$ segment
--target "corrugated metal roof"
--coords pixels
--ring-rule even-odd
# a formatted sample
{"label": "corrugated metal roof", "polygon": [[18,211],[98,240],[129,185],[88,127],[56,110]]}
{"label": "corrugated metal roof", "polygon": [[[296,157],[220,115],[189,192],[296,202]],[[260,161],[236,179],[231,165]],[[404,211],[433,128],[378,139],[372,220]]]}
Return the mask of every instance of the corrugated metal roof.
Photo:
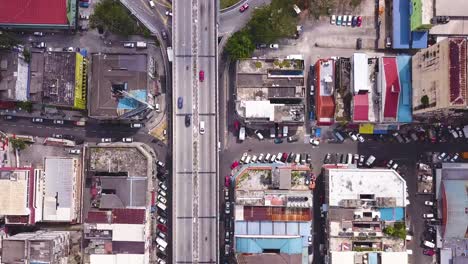
{"label": "corrugated metal roof", "polygon": [[300,254],[302,251],[302,243],[301,238],[295,237],[297,238],[251,238],[238,237],[236,240],[236,253],[245,253],[258,254],[263,252],[263,249],[279,249],[280,253],[291,254]]}
{"label": "corrugated metal roof", "polygon": [[411,45],[413,49],[418,49],[427,48],[428,39],[429,31],[413,31],[411,35],[412,37],[411,41]]}
{"label": "corrugated metal roof", "polygon": [[108,223],[108,221],[107,212],[101,211],[89,211],[87,217],[85,221],[87,223]]}
{"label": "corrugated metal roof", "polygon": [[369,120],[369,116],[368,114],[369,110],[368,97],[368,93],[364,93],[366,94],[356,94],[354,97],[354,105],[353,116],[353,120],[358,121],[367,121]]}
{"label": "corrugated metal roof", "polygon": [[410,48],[410,18],[409,9],[410,5],[408,0],[394,0],[393,3],[392,17],[393,21],[393,29],[392,27],[393,32],[392,47],[395,49],[406,49]]}
{"label": "corrugated metal roof", "polygon": [[445,227],[444,238],[465,238],[466,232],[468,225],[468,197],[467,192],[468,184],[468,180],[444,180],[442,187],[445,194],[445,203],[446,205],[444,215],[446,217],[445,221]]}
{"label": "corrugated metal roof", "polygon": [[67,0],[0,0],[0,24],[54,24],[63,25],[68,24],[67,13]]}
{"label": "corrugated metal roof", "polygon": [[115,224],[144,224],[145,218],[145,209],[113,209],[112,212],[112,222]]}
{"label": "corrugated metal roof", "polygon": [[400,85],[398,73],[398,68],[396,62],[396,57],[385,57],[381,60],[383,60],[384,73],[385,83],[385,93],[384,112],[383,114],[384,118],[390,118],[396,120],[397,116],[397,112],[399,100],[400,90]]}
{"label": "corrugated metal roof", "polygon": [[411,56],[404,55],[397,56],[398,71],[400,81],[401,89],[400,96],[399,100],[400,100],[398,108],[398,122],[407,123],[412,121],[412,96],[411,91],[412,91],[411,68]]}

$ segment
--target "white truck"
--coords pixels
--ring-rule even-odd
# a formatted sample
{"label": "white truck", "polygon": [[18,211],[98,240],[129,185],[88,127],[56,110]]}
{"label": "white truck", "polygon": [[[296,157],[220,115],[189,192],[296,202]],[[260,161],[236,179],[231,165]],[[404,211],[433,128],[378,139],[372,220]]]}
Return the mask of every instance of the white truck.
{"label": "white truck", "polygon": [[142,41],[137,41],[136,44],[136,48],[147,48],[147,43]]}
{"label": "white truck", "polygon": [[468,139],[468,125],[465,125],[463,129],[463,133],[466,139],[467,137]]}
{"label": "white truck", "polygon": [[167,51],[168,61],[171,62],[173,61],[173,52],[172,47],[167,47]]}
{"label": "white truck", "polygon": [[244,141],[245,139],[245,134],[246,130],[244,126],[242,126],[239,131],[239,139],[240,141]]}

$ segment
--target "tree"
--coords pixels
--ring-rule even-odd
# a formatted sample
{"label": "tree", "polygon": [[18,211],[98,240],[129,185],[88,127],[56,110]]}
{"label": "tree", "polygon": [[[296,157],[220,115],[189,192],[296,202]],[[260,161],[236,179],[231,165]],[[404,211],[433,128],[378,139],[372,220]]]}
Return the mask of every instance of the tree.
{"label": "tree", "polygon": [[427,95],[425,95],[421,97],[421,102],[422,106],[427,107],[429,104],[429,99]]}
{"label": "tree", "polygon": [[259,8],[254,11],[252,18],[248,23],[247,28],[255,44],[256,43],[271,43],[280,38],[289,37],[293,36],[296,32],[296,17],[293,8],[293,1],[273,0],[270,5]]}
{"label": "tree", "polygon": [[10,137],[9,140],[10,143],[14,149],[19,150],[24,150],[27,146],[27,144],[23,140],[15,138]]}
{"label": "tree", "polygon": [[404,240],[405,238],[406,240],[406,231],[405,224],[402,222],[396,222],[393,226],[389,226],[384,228],[383,232],[388,235],[390,236],[399,238]]}
{"label": "tree", "polygon": [[32,102],[26,101],[20,101],[16,103],[16,106],[30,113],[32,112],[32,108],[33,106]]}
{"label": "tree", "polygon": [[93,28],[103,28],[108,30],[113,33],[118,34],[124,36],[135,34],[138,28],[134,20],[130,16],[126,9],[117,1],[109,0],[102,0],[101,2],[97,3],[95,7],[94,12],[90,17],[90,26]]}
{"label": "tree", "polygon": [[31,53],[29,49],[25,48],[23,51],[24,60],[29,64],[31,60]]}
{"label": "tree", "polygon": [[21,42],[8,32],[2,32],[4,33],[0,34],[0,49],[10,49],[14,46],[21,43]]}
{"label": "tree", "polygon": [[242,58],[246,58],[250,57],[253,52],[255,48],[250,36],[246,30],[241,30],[241,31],[234,33],[228,41],[226,45],[226,51],[233,60],[236,60]]}

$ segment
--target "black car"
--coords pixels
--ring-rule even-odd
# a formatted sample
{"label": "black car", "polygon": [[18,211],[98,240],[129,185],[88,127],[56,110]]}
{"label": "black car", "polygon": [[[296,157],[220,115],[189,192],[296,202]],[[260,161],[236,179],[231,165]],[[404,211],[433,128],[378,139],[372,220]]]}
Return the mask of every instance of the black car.
{"label": "black car", "polygon": [[165,30],[163,30],[162,33],[162,37],[165,41],[167,38],[167,34]]}
{"label": "black car", "polygon": [[185,126],[188,127],[190,126],[191,122],[191,118],[189,114],[186,114],[185,117]]}
{"label": "black car", "polygon": [[294,157],[294,153],[292,151],[288,156],[287,161],[288,163],[292,162],[292,161]]}
{"label": "black car", "polygon": [[75,140],[75,136],[71,135],[63,135],[63,139],[71,140]]}
{"label": "black car", "polygon": [[164,252],[158,251],[157,254],[158,257],[162,259],[168,258],[167,257],[167,256]]}
{"label": "black car", "polygon": [[162,210],[159,209],[158,211],[158,215],[159,215],[167,219],[168,216],[166,212]]}

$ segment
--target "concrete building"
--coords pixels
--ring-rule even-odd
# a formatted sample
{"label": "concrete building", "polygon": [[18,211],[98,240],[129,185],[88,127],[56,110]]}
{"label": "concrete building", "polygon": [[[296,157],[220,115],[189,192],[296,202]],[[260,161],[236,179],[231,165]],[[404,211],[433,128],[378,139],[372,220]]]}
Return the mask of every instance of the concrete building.
{"label": "concrete building", "polygon": [[335,109],[334,93],[335,89],[335,59],[320,59],[315,63],[316,74],[317,78],[316,79],[315,87],[317,87],[316,92],[316,115],[318,124],[324,125],[334,123],[335,119],[334,117]]}
{"label": "concrete building", "polygon": [[325,198],[322,210],[325,216],[325,232],[327,236],[325,248],[327,253],[326,257],[327,263],[336,264],[377,263],[387,264],[400,263],[408,263],[408,258],[405,239],[390,236],[385,234],[385,228],[391,226],[401,229],[405,229],[405,209],[407,197],[406,182],[396,171],[385,169],[358,169],[345,166],[325,165],[323,173],[325,181]]}
{"label": "concrete building", "polygon": [[416,119],[425,119],[440,120],[449,116],[452,119],[462,116],[466,112],[468,104],[467,92],[467,40],[462,38],[448,38],[426,49],[418,51],[412,58],[413,94],[413,113]]}
{"label": "concrete building", "polygon": [[68,258],[70,251],[70,233],[66,231],[45,231],[41,230],[34,233],[20,233],[10,237],[3,238],[2,243],[2,254],[1,263],[8,264],[14,264],[23,263],[28,264],[32,263],[55,264],[63,264],[68,263]]}
{"label": "concrete building", "polygon": [[437,230],[436,244],[440,251],[440,264],[459,263],[468,263],[468,257],[466,253],[466,249],[468,245],[467,231],[468,225],[468,198],[467,194],[468,182],[468,163],[443,163],[441,168],[436,170],[436,189],[437,212],[441,225],[436,226]]}
{"label": "concrete building", "polygon": [[274,124],[295,125],[300,125],[304,123],[305,111],[304,99],[306,95],[304,83],[305,74],[304,67],[304,61],[301,56],[297,55],[282,59],[245,59],[237,62],[236,91],[236,112],[243,120],[247,126],[256,127],[273,126]]}
{"label": "concrete building", "polygon": [[390,45],[387,44],[387,47],[390,46],[394,49],[418,49],[427,47],[429,34],[428,29],[431,25],[430,20],[432,17],[432,1],[416,0],[394,0],[390,7],[392,10],[392,34],[390,38]]}
{"label": "concrete building", "polygon": [[234,210],[234,233],[226,234],[225,238],[233,243],[227,243],[223,253],[227,254],[233,250],[238,263],[283,263],[309,263],[309,247],[312,247],[312,188],[316,185],[305,185],[305,179],[311,177],[309,166],[297,165],[288,166],[277,164],[250,164],[239,167],[236,173],[232,177],[234,187],[235,185],[234,206],[229,210]]}
{"label": "concrete building", "polygon": [[[433,1],[429,1],[429,4],[433,2],[435,6],[433,10],[435,10],[434,17],[447,17],[451,20],[447,23],[433,25],[430,30],[430,34],[443,38],[452,36],[456,37],[468,35],[468,19],[467,21],[468,14],[466,11],[468,8],[468,2],[463,0],[437,0]],[[425,4],[428,1],[424,1]]]}
{"label": "concrete building", "polygon": [[0,101],[28,101],[28,90],[29,68],[29,64],[24,60],[24,56],[21,52],[11,51],[2,51],[0,54],[0,73],[2,78],[0,80]]}
{"label": "concrete building", "polygon": [[37,175],[35,173],[33,168],[16,168],[2,167],[0,170],[0,215],[5,215],[5,224],[10,225],[18,224],[19,225],[26,225],[33,224],[37,221],[35,216],[36,208],[34,202],[34,198],[36,191],[36,185]]}
{"label": "concrete building", "polygon": [[32,30],[47,29],[67,29],[72,30],[76,28],[77,16],[77,1],[69,0],[37,0],[33,1],[25,0],[17,0],[13,1],[7,0],[0,0],[0,6],[2,7],[0,10],[0,28],[6,29],[21,30],[28,29]]}
{"label": "concrete building", "polygon": [[154,160],[142,145],[127,144],[118,146],[94,147],[89,147],[85,150],[88,154],[86,181],[83,197],[84,234],[84,250],[83,263],[95,264],[106,263],[127,263],[144,264],[149,263],[152,246],[151,213],[151,205],[152,175],[155,164]]}
{"label": "concrete building", "polygon": [[92,118],[102,120],[126,119],[143,115],[148,108],[148,106],[153,104],[151,95],[148,84],[148,63],[146,54],[100,54],[92,54],[91,61],[90,84],[94,88],[89,92],[88,115]]}

